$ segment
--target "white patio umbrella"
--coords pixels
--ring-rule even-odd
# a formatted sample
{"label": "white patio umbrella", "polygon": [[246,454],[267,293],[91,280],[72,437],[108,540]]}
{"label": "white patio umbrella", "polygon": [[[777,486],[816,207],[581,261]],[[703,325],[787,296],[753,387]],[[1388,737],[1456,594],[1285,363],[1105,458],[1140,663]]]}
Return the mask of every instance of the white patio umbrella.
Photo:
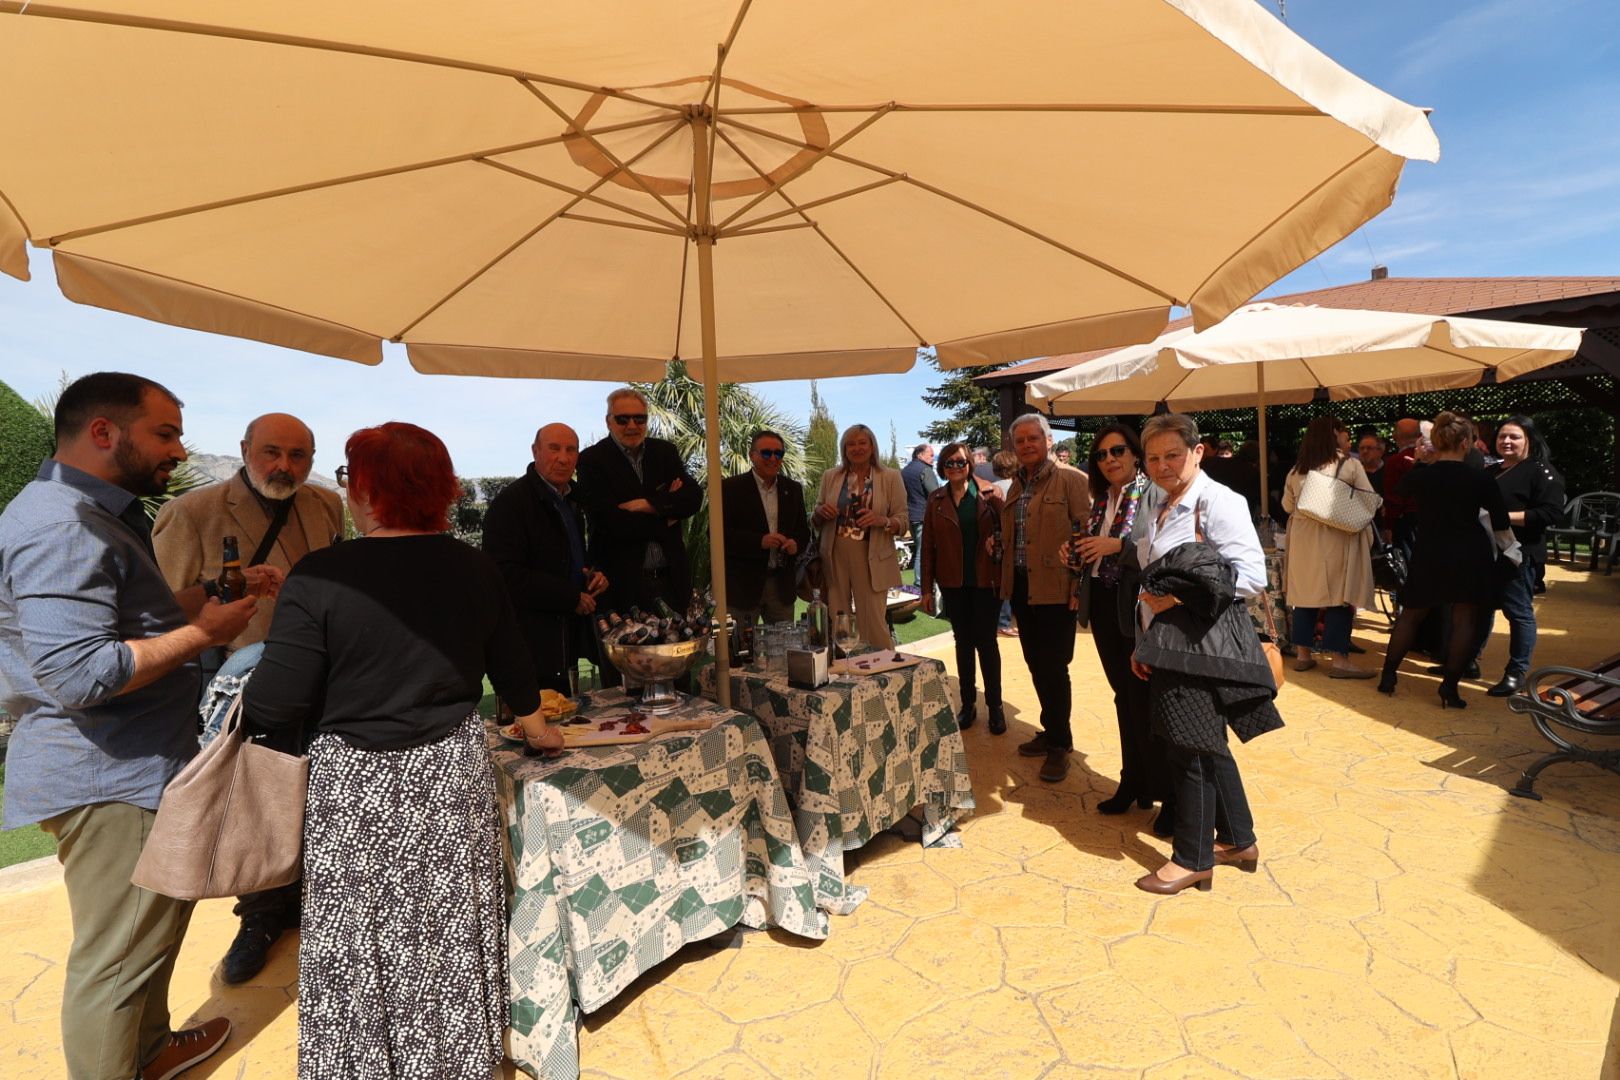
{"label": "white patio umbrella", "polygon": [[[0,90],[10,151],[0,162],[0,269],[25,278],[24,241],[52,248],[59,288],[73,301],[372,364],[397,341],[420,372],[614,380],[659,378],[672,358],[689,359],[706,383],[906,370],[926,344],[947,368],[1142,340],[1161,330],[1173,304],[1210,323],[1388,206],[1405,159],[1436,160],[1439,147],[1425,116],[1334,65],[1251,0],[1010,0],[996,5],[950,1],[620,0],[552,3],[280,0],[0,0]],[[712,560],[723,565],[719,485],[711,485]],[[719,477],[713,394],[708,403],[710,475]]]}
{"label": "white patio umbrella", "polygon": [[[1153,412],[1159,402],[1177,411],[1257,406],[1261,447],[1266,445],[1266,407],[1271,404],[1310,402],[1321,389],[1333,400],[1472,387],[1491,375],[1500,382],[1572,357],[1579,349],[1583,331],[1578,328],[1472,318],[1259,303],[1245,306],[1208,330],[1180,327],[1147,344],[1121,349],[1029,382],[1025,401],[1055,415],[1143,414]],[[1261,489],[1266,492],[1266,453],[1260,459]]]}

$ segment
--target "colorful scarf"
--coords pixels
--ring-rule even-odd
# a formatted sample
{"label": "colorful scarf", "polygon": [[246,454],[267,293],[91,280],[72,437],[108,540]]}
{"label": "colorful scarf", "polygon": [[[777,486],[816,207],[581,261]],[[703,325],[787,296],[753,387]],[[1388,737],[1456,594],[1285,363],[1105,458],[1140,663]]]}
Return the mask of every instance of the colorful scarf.
{"label": "colorful scarf", "polygon": [[[1108,501],[1105,497],[1093,501],[1086,535],[1122,538],[1130,534],[1140,503],[1149,483],[1145,474],[1139,473],[1124,491],[1113,521],[1105,535],[1102,530],[1104,517],[1107,512]],[[1117,584],[1120,577],[1120,555],[1105,556],[1098,564],[1097,575],[1102,584],[1110,586]]]}

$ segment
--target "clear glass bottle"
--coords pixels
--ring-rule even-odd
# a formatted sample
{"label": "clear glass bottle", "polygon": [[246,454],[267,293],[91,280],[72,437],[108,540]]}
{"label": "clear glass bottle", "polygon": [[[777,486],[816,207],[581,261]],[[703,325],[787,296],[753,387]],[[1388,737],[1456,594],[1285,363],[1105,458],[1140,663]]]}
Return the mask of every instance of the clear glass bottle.
{"label": "clear glass bottle", "polygon": [[806,633],[806,646],[811,649],[827,649],[831,642],[831,622],[828,608],[822,600],[819,588],[814,588],[805,613]]}

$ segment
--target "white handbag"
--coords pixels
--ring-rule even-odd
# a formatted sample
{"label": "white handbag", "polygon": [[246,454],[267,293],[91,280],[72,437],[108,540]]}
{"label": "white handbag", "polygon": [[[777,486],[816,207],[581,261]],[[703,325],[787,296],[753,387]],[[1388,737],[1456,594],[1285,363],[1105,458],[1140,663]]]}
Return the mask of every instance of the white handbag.
{"label": "white handbag", "polygon": [[1341,459],[1331,475],[1314,468],[1304,478],[1295,512],[1309,519],[1340,531],[1357,534],[1370,524],[1382,503],[1382,498],[1374,491],[1357,487],[1350,482],[1340,478],[1339,473],[1348,459]]}

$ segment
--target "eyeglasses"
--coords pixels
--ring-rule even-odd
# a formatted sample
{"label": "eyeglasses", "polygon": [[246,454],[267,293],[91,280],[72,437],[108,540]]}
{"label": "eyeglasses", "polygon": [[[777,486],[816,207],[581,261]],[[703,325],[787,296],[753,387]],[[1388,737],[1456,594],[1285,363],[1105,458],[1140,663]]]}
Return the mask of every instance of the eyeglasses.
{"label": "eyeglasses", "polygon": [[344,465],[336,468],[334,477],[339,488],[344,489],[348,488],[349,472],[348,466]]}
{"label": "eyeglasses", "polygon": [[623,426],[635,425],[642,426],[646,425],[648,418],[648,413],[638,413],[634,414],[614,414],[611,418],[616,425]]}
{"label": "eyeglasses", "polygon": [[1120,458],[1130,451],[1128,444],[1118,444],[1110,447],[1095,449],[1091,455],[1094,460],[1100,461],[1106,457]]}
{"label": "eyeglasses", "polygon": [[967,460],[963,458],[954,458],[943,462],[943,468],[950,469],[966,468],[969,464]]}
{"label": "eyeglasses", "polygon": [[765,449],[761,448],[755,450],[762,458],[771,459],[779,459],[785,457],[785,449]]}

